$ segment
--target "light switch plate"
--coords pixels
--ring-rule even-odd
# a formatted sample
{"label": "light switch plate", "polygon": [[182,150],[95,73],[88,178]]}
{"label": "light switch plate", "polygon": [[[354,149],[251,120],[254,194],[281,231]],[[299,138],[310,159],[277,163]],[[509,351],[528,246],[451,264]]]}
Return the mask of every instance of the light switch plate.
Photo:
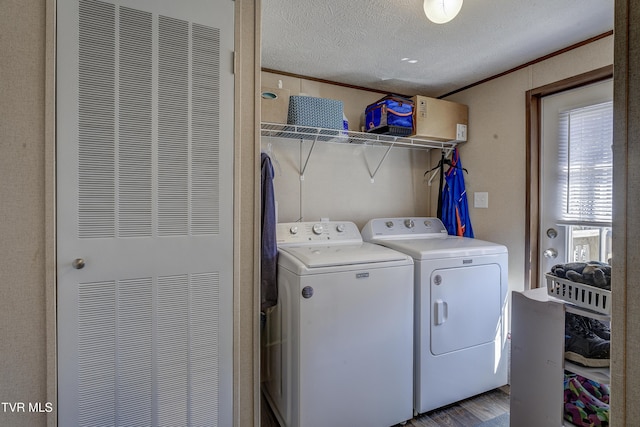
{"label": "light switch plate", "polygon": [[474,192],[474,207],[477,208],[488,208],[488,192]]}

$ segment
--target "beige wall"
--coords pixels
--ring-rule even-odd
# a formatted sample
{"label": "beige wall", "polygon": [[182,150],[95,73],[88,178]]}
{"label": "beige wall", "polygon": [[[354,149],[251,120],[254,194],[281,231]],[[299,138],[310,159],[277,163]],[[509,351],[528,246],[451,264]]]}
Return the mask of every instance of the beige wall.
{"label": "beige wall", "polygon": [[[317,143],[309,159],[303,181],[300,175],[312,142],[301,144],[299,140],[280,138],[262,137],[262,150],[268,152],[272,158],[275,172],[274,185],[279,222],[306,221],[316,221],[322,218],[353,221],[361,228],[371,217],[422,216],[429,214],[429,195],[433,188],[437,193],[437,188],[428,186],[424,173],[428,168],[430,156],[428,151],[393,147],[376,172],[387,151],[387,147],[376,147],[353,144]],[[278,87],[278,80],[282,80],[282,86],[293,95],[303,94],[343,101],[350,130],[360,130],[361,114],[366,106],[382,98],[385,94],[262,72],[262,87]]]}
{"label": "beige wall", "polygon": [[[47,350],[46,346],[45,239],[45,0],[3,0],[0,4],[0,48],[2,60],[0,64],[0,224],[0,378],[0,402],[47,402],[46,390]],[[46,425],[46,414],[10,413],[0,408],[0,426],[31,426]]]}
{"label": "beige wall", "polygon": [[[526,186],[526,111],[525,94],[528,90],[609,65],[613,64],[613,35],[455,94],[447,99],[469,105],[469,141],[459,146],[463,166],[469,170],[466,181],[471,216],[476,238],[497,242],[507,245],[509,252],[509,282],[511,290],[523,290],[525,269],[525,216],[528,209],[525,202]],[[474,192],[489,192],[489,209],[473,208]]]}

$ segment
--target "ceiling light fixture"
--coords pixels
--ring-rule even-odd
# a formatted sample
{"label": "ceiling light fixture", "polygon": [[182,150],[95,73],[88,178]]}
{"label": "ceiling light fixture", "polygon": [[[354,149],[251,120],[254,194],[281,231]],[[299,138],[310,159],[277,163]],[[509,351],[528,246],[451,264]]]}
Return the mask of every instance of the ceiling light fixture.
{"label": "ceiling light fixture", "polygon": [[462,6],[463,0],[424,0],[424,6],[423,4],[424,11],[428,19],[433,22],[439,24],[445,23],[451,21],[459,12]]}

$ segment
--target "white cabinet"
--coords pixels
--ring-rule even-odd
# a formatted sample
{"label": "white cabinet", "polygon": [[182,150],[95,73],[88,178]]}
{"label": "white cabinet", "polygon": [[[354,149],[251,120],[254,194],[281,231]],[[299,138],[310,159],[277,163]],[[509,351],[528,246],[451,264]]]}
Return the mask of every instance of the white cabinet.
{"label": "white cabinet", "polygon": [[512,292],[512,310],[511,395],[510,422],[512,427],[531,427],[573,425],[563,420],[564,404],[563,395],[564,370],[569,371],[605,384],[610,383],[609,368],[585,368],[566,361],[564,357],[565,313],[570,312],[608,322],[609,316],[580,308],[548,295],[546,287],[522,292]]}

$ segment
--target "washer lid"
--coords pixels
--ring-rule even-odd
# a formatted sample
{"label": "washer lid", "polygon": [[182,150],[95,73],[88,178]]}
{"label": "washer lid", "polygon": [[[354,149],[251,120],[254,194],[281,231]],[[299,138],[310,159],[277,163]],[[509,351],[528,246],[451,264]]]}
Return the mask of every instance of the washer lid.
{"label": "washer lid", "polygon": [[503,245],[471,238],[452,236],[447,235],[437,238],[388,240],[378,241],[378,243],[390,248],[397,250],[411,256],[416,260],[450,258],[469,256],[485,255],[507,253],[507,248]]}
{"label": "washer lid", "polygon": [[355,245],[315,246],[301,246],[280,248],[280,250],[288,253],[296,258],[309,268],[314,268],[360,264],[393,261],[398,261],[407,260],[406,256],[400,253],[381,246],[369,243],[362,243]]}

